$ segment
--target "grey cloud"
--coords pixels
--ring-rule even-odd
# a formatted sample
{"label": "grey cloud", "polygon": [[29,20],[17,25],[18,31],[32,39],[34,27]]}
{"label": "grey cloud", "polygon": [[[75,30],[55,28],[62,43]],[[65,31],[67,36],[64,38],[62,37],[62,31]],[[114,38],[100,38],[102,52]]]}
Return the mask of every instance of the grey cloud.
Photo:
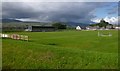
{"label": "grey cloud", "polygon": [[15,2],[11,3],[7,2],[8,3],[3,3],[2,6],[2,13],[3,13],[2,17],[5,18],[26,18],[33,17],[37,17],[39,13],[32,11],[33,10],[29,7],[27,7],[22,3],[13,3]]}
{"label": "grey cloud", "polygon": [[97,17],[94,15],[90,13],[95,10],[97,8],[107,6],[109,5],[109,1],[108,3],[100,2],[102,3],[96,2],[87,2],[89,3],[81,2],[71,2],[73,3],[65,2],[67,3],[63,2],[55,2],[57,3],[51,2],[46,3],[42,2],[38,3],[33,2],[35,3],[29,2],[24,3],[22,2],[4,2],[2,6],[2,10],[3,14],[2,17],[5,18],[32,18],[36,19],[40,21],[66,21],[70,22],[68,21],[75,22],[91,22],[91,19]]}

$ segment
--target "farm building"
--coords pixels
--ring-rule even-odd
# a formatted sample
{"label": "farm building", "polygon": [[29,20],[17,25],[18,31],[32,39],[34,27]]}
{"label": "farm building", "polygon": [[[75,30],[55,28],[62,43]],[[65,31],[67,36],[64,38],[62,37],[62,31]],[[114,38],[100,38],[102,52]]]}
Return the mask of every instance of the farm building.
{"label": "farm building", "polygon": [[99,29],[99,26],[93,26],[95,27],[89,26],[85,28],[88,30],[95,30]]}
{"label": "farm building", "polygon": [[76,30],[81,30],[81,28],[82,27],[78,26],[77,25]]}
{"label": "farm building", "polygon": [[26,28],[26,31],[39,32],[48,32],[55,31],[55,27],[51,26],[29,26],[27,30]]}
{"label": "farm building", "polygon": [[115,27],[115,29],[120,30],[120,27]]}

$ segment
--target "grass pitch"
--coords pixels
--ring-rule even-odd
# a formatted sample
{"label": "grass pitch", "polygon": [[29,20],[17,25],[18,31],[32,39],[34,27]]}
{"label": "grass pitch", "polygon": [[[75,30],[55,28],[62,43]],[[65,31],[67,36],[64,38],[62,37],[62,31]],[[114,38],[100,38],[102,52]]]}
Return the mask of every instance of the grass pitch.
{"label": "grass pitch", "polygon": [[103,37],[98,37],[98,31],[70,31],[52,32],[11,32],[7,34],[19,33],[17,34],[27,35],[31,38],[30,39],[27,43],[27,41],[16,40],[8,39],[3,39],[2,42],[2,61],[3,65],[2,67],[6,69],[117,69],[118,67],[118,31],[116,30],[109,30],[105,31],[99,31],[102,33],[106,33],[111,32],[112,36],[111,37],[107,36]]}

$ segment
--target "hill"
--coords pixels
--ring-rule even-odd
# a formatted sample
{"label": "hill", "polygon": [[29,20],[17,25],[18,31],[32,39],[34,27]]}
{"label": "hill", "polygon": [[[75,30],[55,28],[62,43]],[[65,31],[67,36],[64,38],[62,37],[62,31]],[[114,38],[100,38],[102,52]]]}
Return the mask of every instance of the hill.
{"label": "hill", "polygon": [[[4,26],[11,25],[11,26],[15,26],[28,25],[43,25],[45,26],[48,25],[46,26],[50,25],[49,26],[53,24],[55,22],[31,22],[27,21],[27,22],[22,21],[13,19],[2,19],[2,22]],[[59,22],[65,24],[70,27],[75,27],[79,25],[79,26],[84,27],[88,26],[89,24],[82,23],[70,22]]]}
{"label": "hill", "polygon": [[3,19],[2,20],[3,23],[8,22],[21,22],[23,21],[12,19],[5,18]]}

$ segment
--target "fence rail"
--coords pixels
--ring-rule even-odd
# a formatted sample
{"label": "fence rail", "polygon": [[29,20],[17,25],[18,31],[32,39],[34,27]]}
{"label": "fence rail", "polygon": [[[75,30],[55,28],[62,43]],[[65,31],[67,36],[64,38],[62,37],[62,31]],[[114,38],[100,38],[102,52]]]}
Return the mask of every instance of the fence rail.
{"label": "fence rail", "polygon": [[0,37],[3,38],[9,38],[17,40],[23,40],[28,41],[29,39],[29,37],[25,35],[13,34],[4,34],[0,33]]}

